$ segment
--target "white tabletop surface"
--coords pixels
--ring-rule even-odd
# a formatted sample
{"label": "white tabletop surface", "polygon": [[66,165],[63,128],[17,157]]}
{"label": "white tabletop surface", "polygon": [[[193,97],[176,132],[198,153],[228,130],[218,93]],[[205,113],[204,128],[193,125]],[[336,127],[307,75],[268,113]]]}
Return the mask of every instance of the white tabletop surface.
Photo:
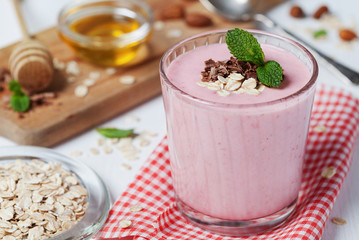
{"label": "white tabletop surface", "polygon": [[[134,128],[138,132],[148,130],[158,134],[154,137],[150,137],[151,145],[140,148],[139,160],[131,161],[125,160],[119,151],[115,149],[110,155],[103,152],[96,156],[90,153],[89,149],[97,146],[97,142],[100,137],[98,133],[93,130],[88,131],[54,147],[54,150],[67,155],[74,151],[80,151],[84,153],[80,156],[76,157],[90,166],[101,176],[109,188],[112,200],[115,201],[132,180],[147,157],[160,141],[166,133],[165,116],[161,97],[157,97],[123,114],[116,117],[101,125],[122,128]],[[328,55],[337,59],[348,66],[359,71],[359,41],[349,45],[341,44],[334,29],[309,18],[298,20],[288,17],[289,6],[294,3],[302,6],[307,14],[312,12],[324,1],[318,0],[303,0],[301,1],[291,1],[280,6],[270,12],[269,16],[289,29],[295,30],[297,34],[309,41]],[[357,143],[354,152],[353,164],[335,203],[330,217],[340,217],[346,220],[347,224],[343,226],[339,226],[327,221],[322,240],[357,240],[359,235],[359,179],[359,143]],[[23,0],[22,6],[26,23],[31,34],[56,25],[57,17],[60,8],[71,0],[59,0],[55,1],[43,0]],[[21,39],[21,33],[12,4],[12,0],[0,0],[0,48],[4,47]],[[358,33],[359,16],[357,11],[359,7],[359,2],[352,0],[329,0],[325,1],[334,14],[344,26],[352,28]],[[359,97],[359,87],[348,86],[335,79],[331,73],[321,65],[320,69],[319,82],[342,87]],[[324,27],[328,30],[329,36],[327,40],[314,41],[308,32]],[[0,146],[4,147],[16,145],[16,144],[0,136]],[[125,170],[120,167],[123,162],[131,166],[132,170]],[[139,117],[139,121],[134,121],[133,116]]]}

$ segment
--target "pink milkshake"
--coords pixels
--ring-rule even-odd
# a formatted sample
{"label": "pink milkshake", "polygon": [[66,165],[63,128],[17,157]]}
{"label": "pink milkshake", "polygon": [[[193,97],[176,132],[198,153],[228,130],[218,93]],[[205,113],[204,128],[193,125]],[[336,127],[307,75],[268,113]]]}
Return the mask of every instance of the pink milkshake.
{"label": "pink milkshake", "polygon": [[160,69],[166,115],[173,182],[180,209],[189,220],[206,229],[229,235],[244,235],[262,231],[272,227],[283,221],[290,214],[294,208],[300,185],[305,146],[314,94],[314,87],[317,74],[317,65],[310,53],[297,43],[274,35],[255,31],[251,33],[258,39],[267,60],[275,60],[283,67],[285,77],[279,88],[265,88],[258,96],[244,93],[224,96],[196,84],[200,80],[205,61],[211,58],[216,61],[222,61],[232,57],[223,40],[226,33],[222,31],[200,35],[183,41],[168,51],[162,60]]}

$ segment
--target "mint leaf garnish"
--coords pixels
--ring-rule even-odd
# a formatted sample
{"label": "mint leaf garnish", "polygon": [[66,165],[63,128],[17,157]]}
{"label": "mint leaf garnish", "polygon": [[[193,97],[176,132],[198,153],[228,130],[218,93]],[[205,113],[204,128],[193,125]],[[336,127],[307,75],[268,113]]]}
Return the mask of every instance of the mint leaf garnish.
{"label": "mint leaf garnish", "polygon": [[321,37],[325,37],[327,35],[327,31],[323,29],[319,30],[313,33],[313,37],[316,39]]}
{"label": "mint leaf garnish", "polygon": [[264,65],[264,54],[257,40],[253,35],[246,31],[241,29],[236,28],[228,31],[225,40],[229,50],[233,56],[240,60],[250,62],[260,66]]}
{"label": "mint leaf garnish", "polygon": [[231,54],[239,60],[252,63],[257,65],[257,69],[256,71],[258,79],[260,82],[269,87],[274,87],[279,88],[280,83],[283,79],[283,70],[279,63],[273,61],[269,61],[265,62],[265,57],[260,45],[257,40],[253,35],[246,31],[241,29],[236,28],[227,32],[225,40],[229,50]]}
{"label": "mint leaf garnish", "polygon": [[102,135],[108,138],[122,138],[127,137],[133,133],[134,129],[125,130],[114,128],[97,128],[96,131],[100,133]]}
{"label": "mint leaf garnish", "polygon": [[30,100],[29,96],[22,92],[22,89],[20,84],[15,80],[11,80],[9,83],[9,90],[14,93],[13,94],[11,97],[10,102],[11,107],[16,111],[21,112],[25,112],[30,106]]}
{"label": "mint leaf garnish", "polygon": [[267,61],[263,66],[259,66],[256,71],[257,72],[258,80],[264,84],[265,85],[278,88],[283,78],[283,70],[281,66],[277,62],[273,61]]}
{"label": "mint leaf garnish", "polygon": [[15,80],[11,80],[9,83],[9,90],[14,93],[22,93],[22,89],[20,83]]}
{"label": "mint leaf garnish", "polygon": [[30,98],[26,94],[20,93],[16,93],[12,95],[10,101],[11,107],[16,111],[20,112],[24,112],[29,108],[30,104]]}

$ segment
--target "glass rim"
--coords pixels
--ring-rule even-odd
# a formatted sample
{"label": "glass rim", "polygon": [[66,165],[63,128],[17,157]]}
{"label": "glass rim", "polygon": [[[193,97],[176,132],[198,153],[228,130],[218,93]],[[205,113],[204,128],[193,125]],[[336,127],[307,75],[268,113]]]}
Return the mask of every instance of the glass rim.
{"label": "glass rim", "polygon": [[[122,45],[130,44],[134,42],[144,40],[151,31],[152,26],[154,21],[154,14],[150,6],[145,2],[141,0],[74,0],[63,7],[60,11],[58,18],[58,28],[61,34],[62,34],[70,39],[75,42],[85,43],[89,45],[96,45],[96,43],[104,43],[117,44],[122,43]],[[144,10],[148,16],[143,24],[137,29],[133,31],[123,34],[115,39],[112,39],[101,37],[92,36],[92,37],[77,33],[71,30],[69,26],[66,22],[69,16],[79,11],[80,12],[86,9],[86,8],[73,11],[71,10],[81,7],[85,6],[89,4],[98,3],[106,3],[104,2],[132,3]]]}
{"label": "glass rim", "polygon": [[260,34],[278,39],[289,43],[303,51],[308,58],[312,64],[313,68],[313,72],[311,73],[310,80],[301,88],[295,92],[287,96],[281,98],[266,102],[254,103],[223,103],[206,100],[199,98],[188,93],[182,90],[170,81],[164,69],[165,67],[165,61],[169,56],[177,47],[186,42],[201,37],[213,35],[218,34],[223,34],[228,31],[225,29],[220,29],[197,34],[182,40],[178,42],[169,48],[163,55],[160,61],[159,68],[160,75],[161,79],[165,82],[167,86],[180,93],[184,97],[192,101],[202,104],[214,106],[219,107],[241,108],[256,107],[261,107],[270,105],[274,105],[301,95],[310,90],[315,85],[318,75],[319,68],[316,60],[309,50],[302,45],[298,42],[289,38],[285,37],[275,34],[259,30],[251,29],[244,29],[251,33]]}

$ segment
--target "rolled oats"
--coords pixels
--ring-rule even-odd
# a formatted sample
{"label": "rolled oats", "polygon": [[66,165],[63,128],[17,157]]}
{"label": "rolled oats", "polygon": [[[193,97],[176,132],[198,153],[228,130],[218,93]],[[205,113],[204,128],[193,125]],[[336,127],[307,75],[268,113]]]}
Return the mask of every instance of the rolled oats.
{"label": "rolled oats", "polygon": [[334,176],[336,172],[336,168],[334,167],[329,167],[325,168],[322,172],[321,175],[323,178],[327,178],[329,179],[333,177]]}
{"label": "rolled oats", "polygon": [[121,168],[124,170],[131,170],[132,168],[129,164],[123,163],[122,165],[121,163]]}
{"label": "rolled oats", "polygon": [[120,83],[127,85],[129,85],[134,84],[136,79],[135,78],[134,76],[130,75],[125,75],[119,78]]}
{"label": "rolled oats", "polygon": [[76,176],[62,168],[60,163],[51,162],[47,163],[37,160],[27,161],[17,160],[12,163],[4,164],[0,165],[0,184],[1,188],[0,207],[0,238],[5,240],[18,239],[47,239],[59,233],[72,227],[84,215],[87,208],[87,190],[81,186],[79,181]]}
{"label": "rolled oats", "polygon": [[76,87],[74,93],[76,94],[74,95],[81,98],[84,97],[88,94],[88,87],[84,85],[80,85]]}
{"label": "rolled oats", "polygon": [[132,224],[133,223],[129,220],[122,220],[119,222],[119,226],[122,228],[127,228],[131,226]]}
{"label": "rolled oats", "polygon": [[130,211],[133,212],[138,212],[143,210],[143,207],[139,205],[132,205],[134,206],[130,207]]}
{"label": "rolled oats", "polygon": [[346,224],[346,220],[345,220],[341,218],[335,217],[331,219],[332,223],[333,223],[337,225],[345,225]]}
{"label": "rolled oats", "polygon": [[327,131],[327,128],[323,125],[319,125],[315,126],[313,130],[315,131],[313,132],[322,133],[323,133]]}

